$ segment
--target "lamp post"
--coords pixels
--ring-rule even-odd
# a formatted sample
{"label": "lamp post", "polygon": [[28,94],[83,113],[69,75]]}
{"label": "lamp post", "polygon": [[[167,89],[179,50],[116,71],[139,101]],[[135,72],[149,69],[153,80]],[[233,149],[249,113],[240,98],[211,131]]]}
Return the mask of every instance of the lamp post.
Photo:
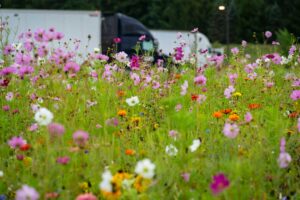
{"label": "lamp post", "polygon": [[226,53],[228,57],[229,55],[229,51],[230,35],[230,25],[229,21],[230,9],[231,4],[230,6],[229,4],[229,8],[227,8],[223,5],[220,5],[218,8],[219,11],[224,12],[225,12],[225,17],[226,29],[225,34],[226,32]]}

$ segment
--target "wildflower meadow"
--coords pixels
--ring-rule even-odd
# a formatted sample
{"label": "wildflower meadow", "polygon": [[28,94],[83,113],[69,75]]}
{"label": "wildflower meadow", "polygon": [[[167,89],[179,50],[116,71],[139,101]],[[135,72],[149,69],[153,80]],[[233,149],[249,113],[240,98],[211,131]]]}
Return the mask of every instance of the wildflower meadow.
{"label": "wildflower meadow", "polygon": [[[300,69],[299,46],[293,45],[286,54],[280,54],[278,43],[273,43],[271,52],[255,57],[247,54],[247,41],[243,42],[232,49],[229,55],[217,55],[207,56],[207,63],[199,66],[193,54],[186,60],[182,59],[184,43],[179,42],[172,55],[165,60],[152,61],[148,59],[152,52],[130,56],[123,52],[119,52],[113,47],[108,55],[103,55],[96,49],[85,56],[79,55],[76,50],[68,48],[68,44],[60,43],[65,34],[54,28],[45,27],[20,34],[14,44],[5,43],[5,24],[1,25],[2,48],[0,70],[1,97],[0,126],[0,199],[34,200],[41,199],[75,199],[79,200],[116,199],[222,199],[230,200],[241,199],[300,199],[300,142],[299,138],[300,126]],[[266,30],[265,40],[272,43],[272,33]],[[208,54],[206,51],[196,53]],[[119,38],[114,43],[121,42]]]}

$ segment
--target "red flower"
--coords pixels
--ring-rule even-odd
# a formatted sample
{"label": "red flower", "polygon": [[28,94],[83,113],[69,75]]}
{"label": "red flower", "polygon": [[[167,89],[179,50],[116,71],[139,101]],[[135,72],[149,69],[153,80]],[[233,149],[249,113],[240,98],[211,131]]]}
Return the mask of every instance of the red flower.
{"label": "red flower", "polygon": [[191,94],[191,100],[193,101],[197,101],[197,100],[199,97],[199,95],[195,94]]}
{"label": "red flower", "polygon": [[21,146],[20,149],[22,151],[26,151],[30,149],[31,147],[31,145],[29,144],[25,144]]}
{"label": "red flower", "polygon": [[114,43],[120,43],[121,42],[121,38],[118,37],[113,39]]}

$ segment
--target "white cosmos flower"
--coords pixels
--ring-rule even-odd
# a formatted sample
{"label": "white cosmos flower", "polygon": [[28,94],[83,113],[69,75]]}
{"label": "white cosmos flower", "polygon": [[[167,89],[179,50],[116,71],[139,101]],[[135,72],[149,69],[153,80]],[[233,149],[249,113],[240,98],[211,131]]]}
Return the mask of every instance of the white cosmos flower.
{"label": "white cosmos flower", "polygon": [[197,150],[201,144],[201,143],[200,139],[197,139],[193,140],[192,146],[191,144],[189,147],[190,151],[193,152]]}
{"label": "white cosmos flower", "polygon": [[115,55],[116,60],[122,63],[127,63],[128,61],[128,55],[123,51],[120,52],[116,54]]}
{"label": "white cosmos flower", "polygon": [[4,176],[4,175],[3,171],[0,171],[0,178]]}
{"label": "white cosmos flower", "polygon": [[134,106],[138,104],[139,102],[139,98],[136,96],[129,98],[126,99],[126,103],[130,106]]}
{"label": "white cosmos flower", "polygon": [[167,148],[165,149],[166,153],[170,156],[176,156],[178,152],[178,149],[173,145],[171,144],[165,147]]}
{"label": "white cosmos flower", "polygon": [[135,173],[143,177],[144,178],[149,179],[153,178],[155,174],[154,171],[156,166],[148,159],[143,159],[145,160],[138,161],[138,162],[135,168]]}
{"label": "white cosmos flower", "polygon": [[52,112],[51,112],[46,108],[40,108],[35,114],[34,119],[35,117],[36,122],[40,125],[44,125],[46,126],[52,122],[53,116]]}
{"label": "white cosmos flower", "polygon": [[112,175],[110,171],[108,170],[106,170],[102,175],[102,181],[99,185],[100,189],[106,192],[112,192],[112,188],[113,190],[111,182],[113,176]]}

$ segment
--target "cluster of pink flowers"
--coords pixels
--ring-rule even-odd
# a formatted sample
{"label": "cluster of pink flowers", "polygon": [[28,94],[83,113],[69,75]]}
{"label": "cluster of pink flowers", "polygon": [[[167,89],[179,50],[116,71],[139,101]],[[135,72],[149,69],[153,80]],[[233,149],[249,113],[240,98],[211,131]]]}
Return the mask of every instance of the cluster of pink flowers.
{"label": "cluster of pink flowers", "polygon": [[290,154],[285,151],[285,147],[286,143],[285,138],[282,138],[280,144],[280,153],[278,159],[278,163],[280,168],[287,168],[289,164],[292,160],[291,156],[290,155]]}

